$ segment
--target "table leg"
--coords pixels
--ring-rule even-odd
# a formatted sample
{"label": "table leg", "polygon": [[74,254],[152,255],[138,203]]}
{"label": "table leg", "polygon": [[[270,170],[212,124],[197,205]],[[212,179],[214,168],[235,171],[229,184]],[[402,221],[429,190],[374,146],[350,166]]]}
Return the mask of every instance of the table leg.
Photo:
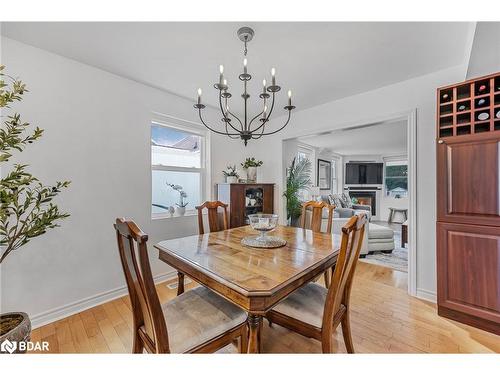
{"label": "table leg", "polygon": [[178,296],[184,293],[184,274],[180,272],[178,272],[178,287],[177,294]]}
{"label": "table leg", "polygon": [[248,353],[259,353],[259,348],[260,344],[259,341],[260,333],[260,329],[262,325],[262,316],[250,313],[248,314],[249,336],[248,349]]}

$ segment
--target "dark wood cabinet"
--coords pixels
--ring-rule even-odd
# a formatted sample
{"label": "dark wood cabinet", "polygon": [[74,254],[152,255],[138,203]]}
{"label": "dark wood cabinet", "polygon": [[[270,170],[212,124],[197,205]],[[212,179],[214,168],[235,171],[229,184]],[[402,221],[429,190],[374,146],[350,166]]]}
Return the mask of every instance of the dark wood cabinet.
{"label": "dark wood cabinet", "polygon": [[438,274],[438,306],[439,314],[495,333],[500,335],[500,228],[492,226],[483,226],[463,224],[437,223],[437,234],[438,250],[437,254]]}
{"label": "dark wood cabinet", "polygon": [[217,199],[222,202],[228,204],[229,220],[230,228],[240,227],[248,224],[248,214],[257,213],[274,213],[274,184],[268,183],[254,183],[250,184],[242,183],[225,183],[223,184],[217,184]]}
{"label": "dark wood cabinet", "polygon": [[437,270],[438,314],[500,335],[500,73],[438,89],[437,118]]}
{"label": "dark wood cabinet", "polygon": [[499,170],[500,134],[479,139],[455,137],[451,139],[441,140],[437,148],[437,213],[438,221],[447,222],[466,223],[476,225],[488,225],[500,227],[500,206],[499,187],[500,181]]}

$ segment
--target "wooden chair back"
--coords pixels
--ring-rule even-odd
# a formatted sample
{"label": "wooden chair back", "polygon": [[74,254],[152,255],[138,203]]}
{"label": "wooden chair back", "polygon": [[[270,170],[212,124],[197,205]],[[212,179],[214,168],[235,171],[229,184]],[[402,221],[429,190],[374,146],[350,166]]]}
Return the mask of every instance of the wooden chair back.
{"label": "wooden chair back", "polygon": [[330,205],[324,202],[314,201],[309,201],[304,203],[302,207],[301,222],[301,226],[304,230],[306,227],[306,214],[309,208],[311,208],[311,216],[310,229],[314,232],[321,232],[322,217],[323,209],[328,209],[328,219],[326,233],[331,233],[332,229],[333,212],[336,206]]}
{"label": "wooden chair back", "polygon": [[[134,331],[134,336],[136,340],[138,335],[142,342],[143,346],[151,352],[162,353],[168,353],[169,351],[167,328],[163,315],[160,302],[155,287],[149,261],[147,247],[148,235],[142,232],[133,221],[117,218],[114,227],[116,231],[119,253],[129,293],[133,315]],[[134,342],[134,346],[138,344]]]}
{"label": "wooden chair back", "polygon": [[349,303],[350,294],[354,272],[360,254],[367,218],[365,212],[352,217],[342,228],[342,233],[341,246],[331,283],[327,295],[323,317],[323,329],[331,329],[334,317],[341,312],[342,306],[347,307]]}
{"label": "wooden chair back", "polygon": [[[198,212],[198,216],[199,234],[204,234],[203,215],[203,209],[207,208],[208,214],[209,232],[215,232],[228,229],[227,209],[228,205],[223,203],[219,201],[206,201],[201,205],[195,207]],[[219,207],[223,207],[223,221],[221,226],[219,218]]]}

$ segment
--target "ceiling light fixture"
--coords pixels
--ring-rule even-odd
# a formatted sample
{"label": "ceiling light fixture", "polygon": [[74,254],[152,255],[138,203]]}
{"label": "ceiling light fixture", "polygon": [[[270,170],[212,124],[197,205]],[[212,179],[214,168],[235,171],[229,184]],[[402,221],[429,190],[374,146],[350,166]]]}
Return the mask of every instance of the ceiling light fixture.
{"label": "ceiling light fixture", "polygon": [[[275,100],[275,94],[281,90],[280,86],[276,85],[276,72],[275,68],[271,68],[271,85],[266,86],[267,80],[263,79],[263,87],[259,97],[263,102],[262,111],[255,116],[250,118],[248,114],[248,100],[250,97],[247,90],[247,84],[252,78],[248,72],[247,49],[247,43],[251,41],[255,35],[254,30],[248,27],[242,27],[237,32],[238,38],[244,42],[244,48],[243,73],[239,75],[239,80],[243,82],[243,92],[241,95],[244,101],[244,116],[243,120],[237,117],[234,113],[230,111],[228,101],[232,95],[229,91],[229,87],[227,81],[224,77],[224,67],[220,64],[219,71],[219,82],[213,85],[219,92],[219,105],[222,116],[222,128],[219,130],[206,124],[202,117],[202,111],[205,107],[201,100],[201,89],[198,89],[198,97],[197,102],[194,106],[198,111],[201,122],[211,131],[215,133],[228,136],[233,139],[241,138],[244,141],[245,147],[250,139],[260,139],[262,136],[275,134],[285,128],[290,121],[291,111],[296,107],[292,105],[291,97],[293,92],[288,91],[288,105],[283,108],[288,112],[288,117],[284,125],[276,130],[266,132],[265,128],[270,118],[274,108]],[[257,120],[261,123],[251,126]],[[270,99],[270,105],[267,104]]]}

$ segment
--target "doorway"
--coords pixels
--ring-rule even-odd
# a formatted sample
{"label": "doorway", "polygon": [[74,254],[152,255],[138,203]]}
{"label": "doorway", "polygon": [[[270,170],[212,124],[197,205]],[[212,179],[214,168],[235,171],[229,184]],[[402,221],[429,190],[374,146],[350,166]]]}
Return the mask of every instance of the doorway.
{"label": "doorway", "polygon": [[[283,140],[283,171],[288,167],[289,159],[295,155],[294,147],[308,147],[314,150],[312,164],[316,169],[317,159],[330,161],[335,166],[332,170],[332,179],[331,188],[319,190],[321,199],[329,195],[347,196],[353,206],[360,206],[371,211],[370,229],[372,233],[368,242],[368,251],[362,261],[378,264],[407,274],[409,295],[416,295],[416,256],[417,246],[416,239],[417,225],[416,216],[416,109],[357,124],[348,124],[323,128],[321,132],[305,133]],[[357,164],[373,169],[369,172],[372,179],[353,180]],[[347,169],[352,170],[347,174]]]}

